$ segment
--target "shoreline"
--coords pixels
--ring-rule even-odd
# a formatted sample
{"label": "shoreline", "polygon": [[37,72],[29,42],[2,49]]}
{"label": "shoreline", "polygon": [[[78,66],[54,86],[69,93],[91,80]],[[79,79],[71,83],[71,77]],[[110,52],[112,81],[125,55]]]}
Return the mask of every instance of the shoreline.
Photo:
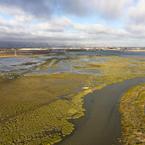
{"label": "shoreline", "polygon": [[0,58],[15,58],[20,57],[24,57],[24,55],[0,55]]}
{"label": "shoreline", "polygon": [[125,52],[145,52],[145,50],[128,50]]}

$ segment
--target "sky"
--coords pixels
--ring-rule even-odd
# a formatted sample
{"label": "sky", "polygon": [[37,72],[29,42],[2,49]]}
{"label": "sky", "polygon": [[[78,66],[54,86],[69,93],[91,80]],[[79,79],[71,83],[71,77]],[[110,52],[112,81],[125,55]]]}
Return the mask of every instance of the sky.
{"label": "sky", "polygon": [[30,42],[57,44],[72,45],[101,46],[134,46],[136,47],[145,46],[145,0],[0,0],[0,42],[4,41],[25,42],[25,43]]}

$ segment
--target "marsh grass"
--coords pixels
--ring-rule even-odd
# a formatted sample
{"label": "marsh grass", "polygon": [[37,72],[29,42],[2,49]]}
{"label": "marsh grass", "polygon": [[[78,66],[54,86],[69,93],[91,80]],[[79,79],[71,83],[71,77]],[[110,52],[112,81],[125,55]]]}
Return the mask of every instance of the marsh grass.
{"label": "marsh grass", "polygon": [[144,84],[137,86],[131,89],[122,97],[121,102],[120,109],[122,116],[122,122],[123,133],[122,131],[123,137],[123,144],[126,145],[144,145],[145,143],[145,84]]}
{"label": "marsh grass", "polygon": [[5,145],[14,143],[17,144],[35,144],[40,142],[46,142],[50,143],[55,142],[66,135],[70,134],[74,128],[73,124],[69,123],[67,120],[72,118],[77,118],[83,115],[82,98],[85,94],[82,90],[84,84],[88,84],[88,79],[89,81],[90,76],[84,75],[79,75],[73,74],[63,73],[61,74],[44,75],[28,76],[22,77],[14,80],[10,80],[6,85],[1,84],[0,91],[0,131],[1,136],[0,139],[0,144]]}

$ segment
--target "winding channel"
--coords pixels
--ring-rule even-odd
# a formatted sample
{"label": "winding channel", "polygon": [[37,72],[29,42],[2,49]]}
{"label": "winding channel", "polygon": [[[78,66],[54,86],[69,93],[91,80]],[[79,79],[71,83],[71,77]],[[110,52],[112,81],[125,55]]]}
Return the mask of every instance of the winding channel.
{"label": "winding channel", "polygon": [[85,115],[84,117],[74,121],[74,123],[76,127],[75,131],[69,136],[68,136],[61,142],[57,144],[60,145],[121,145],[120,141],[119,143],[119,139],[121,136],[121,128],[120,119],[119,106],[119,102],[121,97],[126,91],[132,87],[141,83],[145,83],[145,78],[134,78],[136,79],[127,80],[122,82],[107,86],[100,90],[98,90],[92,93],[93,94],[88,94],[85,98],[85,102],[84,106],[86,110]]}

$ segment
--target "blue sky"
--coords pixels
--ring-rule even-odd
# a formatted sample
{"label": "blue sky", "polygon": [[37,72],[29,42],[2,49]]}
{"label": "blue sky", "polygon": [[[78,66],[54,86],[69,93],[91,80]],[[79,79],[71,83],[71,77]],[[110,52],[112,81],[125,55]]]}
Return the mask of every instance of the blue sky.
{"label": "blue sky", "polygon": [[17,42],[18,41],[33,42],[41,40],[41,42],[68,44],[80,44],[98,46],[145,46],[145,42],[143,41],[145,37],[145,0],[88,0],[43,0],[39,1],[33,0],[0,0],[0,41],[6,40],[10,41],[12,40]]}

